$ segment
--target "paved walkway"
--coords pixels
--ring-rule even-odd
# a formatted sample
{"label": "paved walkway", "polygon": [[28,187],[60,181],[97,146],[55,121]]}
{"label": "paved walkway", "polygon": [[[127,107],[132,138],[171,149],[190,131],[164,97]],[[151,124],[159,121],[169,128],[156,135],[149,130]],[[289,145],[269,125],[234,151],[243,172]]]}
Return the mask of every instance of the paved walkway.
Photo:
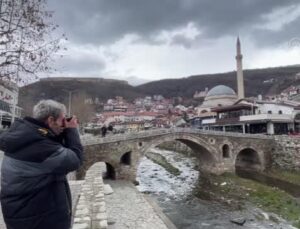
{"label": "paved walkway", "polygon": [[0,208],[0,229],[6,229],[6,226],[5,226],[2,214],[1,206]]}
{"label": "paved walkway", "polygon": [[165,217],[161,212],[150,204],[146,199],[142,193],[138,192],[136,188],[132,183],[124,181],[116,181],[104,180],[104,183],[110,184],[114,192],[113,194],[105,196],[106,205],[108,218],[108,229],[167,229],[176,228]]}

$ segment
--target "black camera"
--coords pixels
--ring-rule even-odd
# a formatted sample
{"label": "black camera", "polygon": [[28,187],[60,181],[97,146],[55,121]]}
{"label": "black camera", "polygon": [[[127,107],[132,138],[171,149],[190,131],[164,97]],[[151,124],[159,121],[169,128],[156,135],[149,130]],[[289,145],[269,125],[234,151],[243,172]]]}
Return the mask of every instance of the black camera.
{"label": "black camera", "polygon": [[64,119],[68,122],[74,117],[72,116],[71,117],[67,117]]}

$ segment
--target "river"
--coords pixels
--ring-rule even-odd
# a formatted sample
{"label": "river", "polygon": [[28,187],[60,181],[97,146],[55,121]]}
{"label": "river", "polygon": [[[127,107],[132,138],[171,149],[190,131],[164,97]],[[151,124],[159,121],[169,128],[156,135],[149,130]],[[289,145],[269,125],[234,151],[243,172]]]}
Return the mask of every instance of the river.
{"label": "river", "polygon": [[[181,171],[181,174],[177,177],[170,174],[163,168],[145,157],[142,161],[138,169],[138,180],[141,184],[136,187],[142,192],[149,193],[158,203],[164,212],[177,227],[179,229],[219,229],[245,228],[250,229],[256,228],[261,229],[281,228],[288,229],[294,228],[287,222],[281,219],[278,224],[267,219],[269,214],[254,206],[247,204],[246,210],[237,211],[233,211],[217,202],[205,201],[194,197],[192,192],[200,175],[195,169],[196,163],[196,158],[191,158],[179,153],[155,148],[150,151],[162,155],[171,163]],[[242,227],[230,221],[241,221],[246,220]],[[258,219],[258,215],[263,216]]]}

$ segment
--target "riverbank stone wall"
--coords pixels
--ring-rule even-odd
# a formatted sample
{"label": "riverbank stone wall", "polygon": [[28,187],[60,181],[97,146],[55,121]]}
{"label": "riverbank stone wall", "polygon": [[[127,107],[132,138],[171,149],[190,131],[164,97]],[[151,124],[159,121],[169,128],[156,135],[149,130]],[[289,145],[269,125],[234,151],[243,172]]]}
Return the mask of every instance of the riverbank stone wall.
{"label": "riverbank stone wall", "polygon": [[104,197],[105,197],[104,192],[104,185],[102,177],[102,167],[101,163],[96,163],[92,165],[86,173],[85,180],[82,186],[80,195],[79,200],[77,204],[75,213],[74,218],[73,229],[104,229],[108,228],[107,217],[106,205]]}
{"label": "riverbank stone wall", "polygon": [[275,147],[272,153],[272,167],[287,170],[293,170],[300,171],[300,137],[290,136],[284,136],[280,135],[282,136],[274,136],[275,140]]}

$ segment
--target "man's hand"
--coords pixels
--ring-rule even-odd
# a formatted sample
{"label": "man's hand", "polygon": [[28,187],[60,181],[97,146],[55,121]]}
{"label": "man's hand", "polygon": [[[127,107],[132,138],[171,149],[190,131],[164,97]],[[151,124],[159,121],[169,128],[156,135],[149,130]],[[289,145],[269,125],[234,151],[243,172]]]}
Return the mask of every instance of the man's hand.
{"label": "man's hand", "polygon": [[69,121],[68,122],[65,118],[64,121],[64,127],[67,128],[78,128],[78,120],[76,116],[73,116],[71,120]]}

